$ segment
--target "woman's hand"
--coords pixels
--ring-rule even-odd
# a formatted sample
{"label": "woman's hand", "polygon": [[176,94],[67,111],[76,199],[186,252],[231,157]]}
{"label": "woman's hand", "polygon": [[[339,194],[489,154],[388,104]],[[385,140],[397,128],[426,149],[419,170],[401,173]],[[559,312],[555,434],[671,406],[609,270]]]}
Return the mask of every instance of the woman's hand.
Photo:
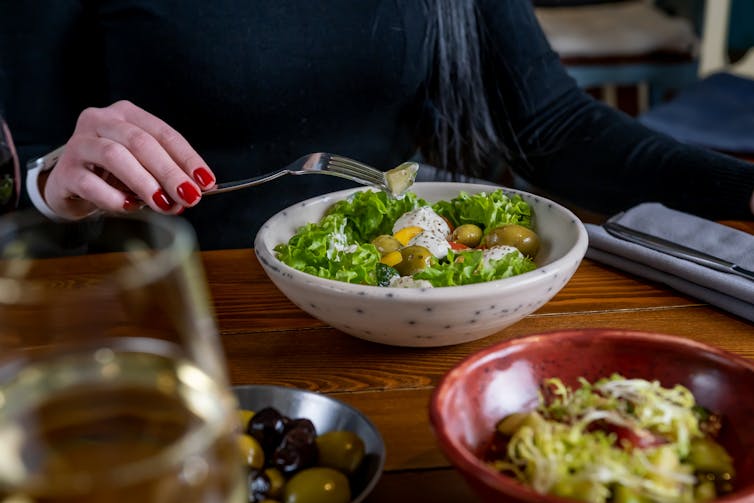
{"label": "woman's hand", "polygon": [[55,167],[50,171],[43,188],[43,196],[47,204],[59,216],[70,219],[82,218],[99,209],[111,212],[132,211],[146,205],[161,213],[177,214],[199,202],[202,191],[215,186],[215,177],[201,157],[181,135],[162,120],[127,101],[120,101],[104,108],[88,108],[80,114],[75,129]]}

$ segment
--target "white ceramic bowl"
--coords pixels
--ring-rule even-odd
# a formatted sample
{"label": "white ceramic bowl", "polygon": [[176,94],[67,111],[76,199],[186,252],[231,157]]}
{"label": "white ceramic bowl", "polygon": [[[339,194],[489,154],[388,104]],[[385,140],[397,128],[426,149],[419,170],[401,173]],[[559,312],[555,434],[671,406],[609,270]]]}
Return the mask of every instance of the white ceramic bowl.
{"label": "white ceramic bowl", "polygon": [[[543,197],[520,191],[504,189],[506,193],[519,195],[532,206],[535,216],[535,227],[541,243],[536,259],[537,269],[511,278],[470,285],[424,289],[406,288],[390,288],[351,284],[317,277],[291,268],[276,258],[273,247],[286,241],[304,224],[318,221],[333,203],[365,188],[356,188],[323,195],[296,204],[274,215],[262,226],[255,239],[255,252],[268,276],[291,301],[309,314],[350,335],[378,343],[401,346],[445,346],[476,340],[500,331],[538,309],[555,295],[569,280],[579,265],[586,251],[588,240],[585,228],[579,219],[567,209]],[[428,202],[451,199],[463,191],[468,193],[493,192],[499,186],[447,182],[418,182],[410,189]]]}

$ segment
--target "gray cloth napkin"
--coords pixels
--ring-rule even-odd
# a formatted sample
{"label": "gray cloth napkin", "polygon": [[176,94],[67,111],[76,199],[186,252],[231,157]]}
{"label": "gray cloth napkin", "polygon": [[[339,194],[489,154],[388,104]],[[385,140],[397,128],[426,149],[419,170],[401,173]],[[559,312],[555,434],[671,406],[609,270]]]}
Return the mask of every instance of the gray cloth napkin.
{"label": "gray cloth napkin", "polygon": [[[610,235],[601,226],[586,224],[590,242],[586,257],[645,278],[666,284],[672,288],[754,322],[754,281],[728,273],[718,271],[686,260],[680,259]],[[754,236],[696,216],[670,209],[658,203],[644,203],[609,219],[632,229],[644,232],[735,263],[744,268],[754,271]]]}

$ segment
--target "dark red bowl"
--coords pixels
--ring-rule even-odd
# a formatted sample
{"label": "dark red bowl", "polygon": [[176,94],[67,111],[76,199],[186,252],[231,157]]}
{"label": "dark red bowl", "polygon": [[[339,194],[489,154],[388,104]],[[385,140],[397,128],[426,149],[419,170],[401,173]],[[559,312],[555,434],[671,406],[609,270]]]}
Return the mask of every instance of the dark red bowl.
{"label": "dark red bowl", "polygon": [[741,503],[754,501],[754,362],[713,347],[680,337],[653,333],[606,329],[583,329],[551,332],[511,339],[484,349],[468,357],[445,375],[432,395],[429,413],[432,426],[441,449],[452,464],[458,469],[475,492],[486,501],[549,503],[572,501],[561,498],[541,495],[523,484],[490,468],[478,457],[485,443],[490,440],[496,424],[504,415],[536,407],[539,386],[544,378],[559,377],[569,386],[577,386],[579,376],[592,381],[618,372],[628,378],[656,379],[664,386],[683,385],[689,388],[699,404],[723,416],[724,425],[719,440],[733,457],[736,470],[735,491],[715,501]]}

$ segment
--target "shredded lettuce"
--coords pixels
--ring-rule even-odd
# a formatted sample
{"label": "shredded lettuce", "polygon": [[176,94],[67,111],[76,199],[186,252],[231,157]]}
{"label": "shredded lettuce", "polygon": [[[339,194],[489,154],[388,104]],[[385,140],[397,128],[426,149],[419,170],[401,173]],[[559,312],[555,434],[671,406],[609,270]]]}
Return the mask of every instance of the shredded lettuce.
{"label": "shredded lettuce", "polygon": [[[545,380],[539,405],[534,411],[510,415],[499,422],[497,431],[507,439],[504,456],[494,459],[491,464],[500,471],[511,474],[540,492],[595,503],[618,502],[654,502],[693,503],[703,501],[716,494],[714,480],[729,481],[733,474],[732,461],[723,448],[702,431],[694,397],[688,389],[679,385],[666,389],[657,382],[638,379],[626,379],[618,374],[591,383],[581,378],[579,388],[572,390],[556,378]],[[695,465],[697,459],[703,459],[700,466]]]}

